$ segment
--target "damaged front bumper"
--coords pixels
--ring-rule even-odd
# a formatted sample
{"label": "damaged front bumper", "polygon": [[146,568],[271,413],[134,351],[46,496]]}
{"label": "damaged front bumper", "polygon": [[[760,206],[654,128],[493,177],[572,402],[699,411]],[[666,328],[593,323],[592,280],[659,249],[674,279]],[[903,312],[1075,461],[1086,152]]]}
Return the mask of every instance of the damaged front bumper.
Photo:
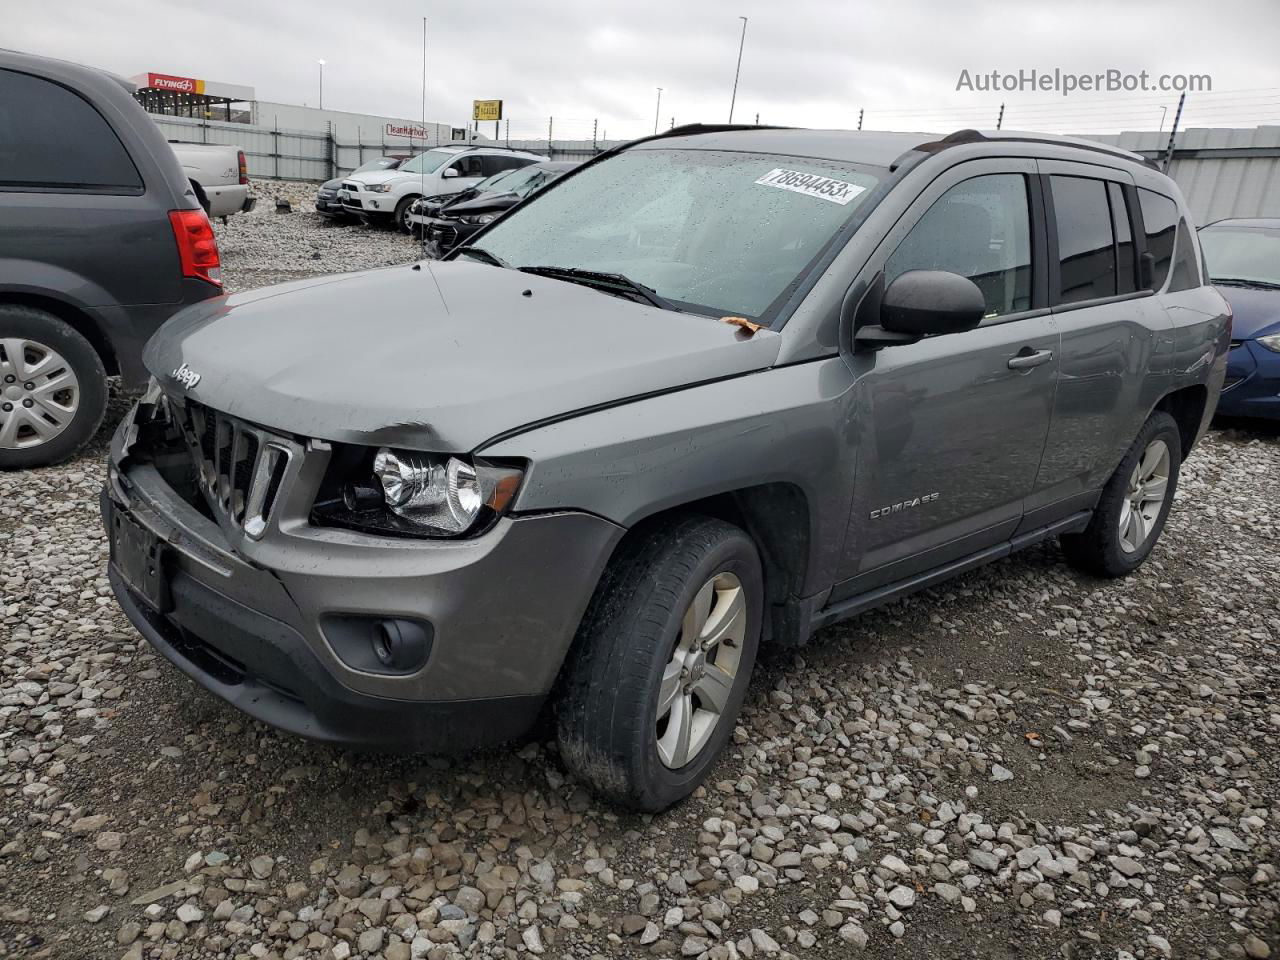
{"label": "damaged front bumper", "polygon": [[[290,452],[265,529],[254,539],[175,479],[183,468],[181,451],[156,447],[154,411],[146,397],[123,421],[113,438],[102,508],[113,546],[109,580],[124,612],[151,644],[186,674],[239,709],[272,725],[313,739],[383,749],[454,751],[516,738],[530,728],[550,690],[599,575],[623,529],[601,518],[573,512],[502,518],[480,537],[451,541],[393,538],[312,525],[308,513],[331,452],[325,443],[279,437]],[[423,660],[406,670],[390,670],[369,653],[383,622],[415,624],[427,638]]]}

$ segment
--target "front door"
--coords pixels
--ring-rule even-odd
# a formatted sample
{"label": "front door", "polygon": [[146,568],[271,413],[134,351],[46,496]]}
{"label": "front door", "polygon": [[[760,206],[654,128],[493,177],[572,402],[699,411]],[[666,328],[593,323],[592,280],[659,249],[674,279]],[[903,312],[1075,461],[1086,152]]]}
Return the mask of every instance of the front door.
{"label": "front door", "polygon": [[843,580],[831,597],[834,601],[911,576],[1007,540],[1021,521],[1024,499],[1033,488],[1049,429],[1058,367],[1059,334],[1054,319],[1044,306],[1042,219],[1032,161],[984,160],[957,165],[937,180],[918,198],[867,265],[868,277],[883,269],[886,286],[909,269],[947,270],[971,278],[985,294],[987,313],[978,329],[849,355],[857,381],[858,455],[852,513],[844,555]]}

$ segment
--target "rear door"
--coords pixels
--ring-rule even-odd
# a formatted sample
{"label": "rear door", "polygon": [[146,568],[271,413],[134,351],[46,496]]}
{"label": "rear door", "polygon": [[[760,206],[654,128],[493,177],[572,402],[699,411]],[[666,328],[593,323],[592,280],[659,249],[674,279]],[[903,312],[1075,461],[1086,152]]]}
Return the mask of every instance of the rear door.
{"label": "rear door", "polygon": [[[163,188],[148,192],[138,168],[119,136],[96,106],[78,92],[43,76],[0,68],[0,288],[17,291],[56,285],[86,307],[174,303],[182,298],[181,271]],[[59,269],[77,279],[69,282]]]}
{"label": "rear door", "polygon": [[1042,159],[1039,165],[1048,218],[1050,299],[1062,338],[1060,375],[1046,452],[1028,506],[1025,528],[1033,528],[1090,505],[1161,393],[1171,354],[1170,324],[1156,298],[1139,286],[1139,230],[1134,183],[1125,171],[1099,165]]}
{"label": "rear door", "polygon": [[857,413],[849,431],[858,446],[854,503],[842,569],[844,580],[832,594],[835,601],[930,569],[1006,541],[1021,521],[1024,499],[1032,490],[1049,427],[1057,371],[1058,331],[1044,301],[1043,221],[1033,160],[1007,159],[971,161],[950,169],[928,187],[886,237],[865,269],[867,278],[882,270],[886,283],[912,269],[947,270],[973,279],[985,296],[988,314],[976,330],[848,355],[857,380]]}

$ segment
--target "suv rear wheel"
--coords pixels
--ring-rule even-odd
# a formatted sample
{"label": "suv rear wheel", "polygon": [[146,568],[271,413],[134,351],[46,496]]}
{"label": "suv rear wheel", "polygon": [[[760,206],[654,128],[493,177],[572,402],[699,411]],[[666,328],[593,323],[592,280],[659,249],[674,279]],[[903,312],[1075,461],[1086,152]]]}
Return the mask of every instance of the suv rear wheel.
{"label": "suv rear wheel", "polygon": [[92,438],[105,414],[107,395],[106,374],[101,359],[87,340],[67,323],[44,311],[19,305],[0,305],[0,469],[14,469],[54,464],[70,458]]}
{"label": "suv rear wheel", "polygon": [[636,810],[659,811],[688,795],[705,779],[731,734],[749,683],[759,642],[763,604],[763,578],[755,544],[741,529],[717,519],[692,516],[649,528],[625,544],[606,570],[581,626],[557,708],[558,741],[565,764],[604,797]]}
{"label": "suv rear wheel", "polygon": [[1063,535],[1060,539],[1065,557],[1072,566],[1098,576],[1119,577],[1129,574],[1143,563],[1159,539],[1175,494],[1181,460],[1181,435],[1176,421],[1167,413],[1157,411],[1146,422],[1102,492],[1089,526],[1079,534]]}

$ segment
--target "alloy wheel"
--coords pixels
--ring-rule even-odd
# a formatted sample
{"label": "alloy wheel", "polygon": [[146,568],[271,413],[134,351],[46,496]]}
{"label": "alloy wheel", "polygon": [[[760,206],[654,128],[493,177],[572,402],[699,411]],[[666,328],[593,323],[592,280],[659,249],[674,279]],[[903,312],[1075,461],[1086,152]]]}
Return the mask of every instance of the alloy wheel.
{"label": "alloy wheel", "polygon": [[1121,509],[1119,521],[1120,546],[1126,553],[1135,553],[1146,543],[1156,524],[1168,492],[1171,462],[1169,447],[1164,440],[1155,439],[1146,448],[1132,472]]}
{"label": "alloy wheel", "polygon": [[47,443],[63,432],[74,420],[80,401],[80,383],[70,364],[55,350],[37,341],[19,338],[0,339],[0,449],[25,449]]}
{"label": "alloy wheel", "polygon": [[747,607],[744,589],[738,577],[730,572],[722,572],[711,578],[701,587],[685,614],[673,652],[663,672],[655,719],[655,729],[658,755],[663,765],[674,770],[684,767],[700,753],[722,721],[738,677],[747,625]]}

